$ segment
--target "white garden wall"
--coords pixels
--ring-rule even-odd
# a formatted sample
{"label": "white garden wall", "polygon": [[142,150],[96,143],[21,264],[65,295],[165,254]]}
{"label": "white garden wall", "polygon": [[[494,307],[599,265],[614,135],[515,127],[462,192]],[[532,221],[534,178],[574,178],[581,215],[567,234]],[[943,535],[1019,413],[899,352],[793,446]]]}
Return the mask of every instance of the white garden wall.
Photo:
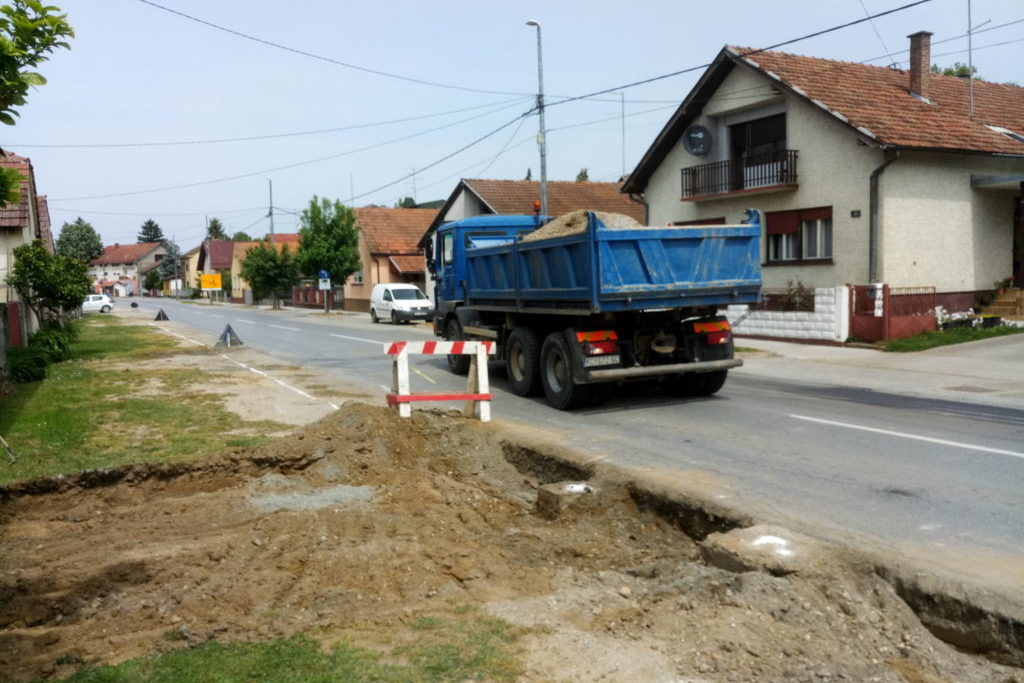
{"label": "white garden wall", "polygon": [[[846,286],[815,288],[815,312],[753,311],[736,325],[734,331],[739,336],[758,336],[802,340],[844,343],[849,336],[849,292]],[[728,307],[724,313],[728,319],[733,324],[749,310],[747,305],[733,305]]]}

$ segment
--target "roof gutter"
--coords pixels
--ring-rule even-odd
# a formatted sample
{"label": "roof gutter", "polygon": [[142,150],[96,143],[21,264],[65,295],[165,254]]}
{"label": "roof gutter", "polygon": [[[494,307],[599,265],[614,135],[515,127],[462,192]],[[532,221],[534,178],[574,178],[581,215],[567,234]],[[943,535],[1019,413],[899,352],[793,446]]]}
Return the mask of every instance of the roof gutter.
{"label": "roof gutter", "polygon": [[878,257],[880,238],[880,217],[879,213],[880,201],[880,178],[888,166],[895,162],[899,157],[899,150],[886,149],[884,153],[885,159],[882,164],[875,168],[870,175],[869,208],[869,257],[868,268],[869,272],[868,279],[869,283],[876,283],[879,279],[879,261]]}

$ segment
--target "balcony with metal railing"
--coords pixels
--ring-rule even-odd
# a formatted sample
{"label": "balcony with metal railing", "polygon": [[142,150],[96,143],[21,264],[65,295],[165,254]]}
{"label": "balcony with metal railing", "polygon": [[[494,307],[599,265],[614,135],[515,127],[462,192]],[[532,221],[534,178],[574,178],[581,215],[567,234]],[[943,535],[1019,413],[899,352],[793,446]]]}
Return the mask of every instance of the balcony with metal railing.
{"label": "balcony with metal railing", "polygon": [[797,188],[797,150],[784,150],[730,160],[705,164],[681,169],[682,183],[682,200],[693,201],[729,194],[789,190]]}

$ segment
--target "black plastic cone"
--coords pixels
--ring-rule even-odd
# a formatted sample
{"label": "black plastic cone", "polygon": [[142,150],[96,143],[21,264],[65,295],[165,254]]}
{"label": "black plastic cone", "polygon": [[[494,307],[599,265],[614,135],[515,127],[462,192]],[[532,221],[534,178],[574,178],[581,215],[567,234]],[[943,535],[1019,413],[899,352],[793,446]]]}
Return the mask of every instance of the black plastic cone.
{"label": "black plastic cone", "polygon": [[160,309],[156,317],[155,316],[155,320],[159,321],[163,320],[164,321],[170,320],[166,314],[163,309]]}
{"label": "black plastic cone", "polygon": [[244,345],[230,325],[227,325],[218,340],[216,347],[231,347]]}

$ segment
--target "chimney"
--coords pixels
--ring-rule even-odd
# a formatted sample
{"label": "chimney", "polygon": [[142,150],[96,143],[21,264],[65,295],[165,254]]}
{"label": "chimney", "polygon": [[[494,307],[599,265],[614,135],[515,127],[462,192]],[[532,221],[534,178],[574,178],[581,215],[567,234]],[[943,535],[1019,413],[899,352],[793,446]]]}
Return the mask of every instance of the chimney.
{"label": "chimney", "polygon": [[923,99],[928,100],[928,83],[930,72],[930,40],[931,32],[921,31],[910,35],[910,80],[909,88],[911,93]]}

